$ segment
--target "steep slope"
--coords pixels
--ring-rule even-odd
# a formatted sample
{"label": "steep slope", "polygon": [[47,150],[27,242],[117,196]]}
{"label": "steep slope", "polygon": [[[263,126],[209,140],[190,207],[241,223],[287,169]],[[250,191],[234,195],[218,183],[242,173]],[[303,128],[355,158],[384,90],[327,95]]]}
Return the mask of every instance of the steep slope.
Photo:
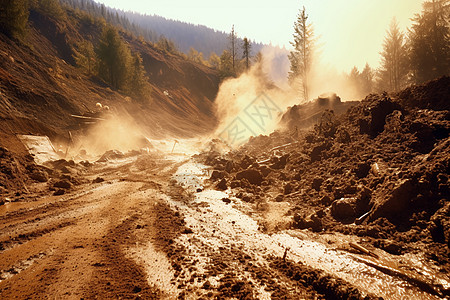
{"label": "steep slope", "polygon": [[[66,145],[90,132],[84,121],[73,117],[72,115],[85,116],[98,112],[98,103],[109,107],[108,115],[115,121],[126,122],[127,126],[120,127],[122,135],[142,138],[142,134],[150,138],[171,137],[190,137],[208,133],[217,125],[213,110],[213,102],[218,89],[219,79],[215,71],[201,65],[186,61],[180,57],[157,50],[147,43],[135,39],[123,32],[120,33],[133,52],[139,52],[143,59],[143,64],[148,75],[151,94],[148,101],[133,99],[111,88],[99,78],[85,74],[74,65],[73,53],[77,43],[86,39],[97,45],[102,29],[103,23],[71,11],[66,11],[64,17],[54,18],[46,14],[30,10],[28,35],[22,43],[11,39],[0,32],[0,194],[20,191],[27,192],[27,183],[36,171],[36,165],[17,135],[27,134],[48,136],[58,150],[67,151]],[[119,139],[117,127],[105,127],[107,129],[99,134],[110,140]],[[122,143],[129,143],[126,138]]]}
{"label": "steep slope", "polygon": [[[152,90],[151,95],[152,103],[141,103],[130,99],[111,89],[97,78],[87,76],[74,66],[73,51],[76,43],[84,39],[91,40],[95,45],[102,29],[97,23],[80,18],[73,12],[68,12],[66,18],[57,20],[31,10],[29,34],[25,45],[12,40],[0,33],[0,120],[2,128],[9,133],[48,134],[52,139],[66,135],[73,124],[70,114],[81,115],[88,111],[93,111],[97,102],[107,105],[115,109],[132,115],[138,111],[135,120],[151,135],[160,136],[164,134],[180,136],[192,136],[192,132],[204,133],[215,124],[212,107],[219,81],[216,72],[203,66],[186,61],[179,57],[156,50],[149,44],[134,39],[125,33],[121,33],[132,49],[141,54],[146,71],[149,77]],[[155,130],[155,123],[159,129]]]}

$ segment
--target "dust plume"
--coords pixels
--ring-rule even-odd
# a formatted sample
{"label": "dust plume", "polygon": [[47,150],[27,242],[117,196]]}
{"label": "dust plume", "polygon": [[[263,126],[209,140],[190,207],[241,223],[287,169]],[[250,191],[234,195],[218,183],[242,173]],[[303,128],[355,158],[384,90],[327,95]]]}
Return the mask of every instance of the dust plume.
{"label": "dust plume", "polygon": [[122,152],[126,152],[131,150],[135,150],[147,147],[151,147],[149,140],[145,137],[144,132],[133,119],[133,118],[125,113],[114,112],[112,113],[108,113],[102,116],[102,120],[97,122],[90,127],[85,129],[85,133],[81,136],[74,137],[74,143],[70,150],[70,154],[77,155],[84,152],[92,156],[98,156],[109,150],[117,150]]}
{"label": "dust plume", "polygon": [[215,101],[216,115],[219,120],[219,126],[214,134],[233,147],[237,147],[247,141],[249,137],[263,134],[267,135],[277,129],[281,115],[285,112],[287,107],[296,104],[303,104],[319,97],[319,95],[336,93],[344,101],[359,99],[363,97],[345,73],[339,73],[333,66],[321,64],[319,56],[314,57],[308,80],[309,99],[303,99],[301,91],[289,85],[287,76],[291,65],[288,58],[289,50],[274,47],[267,47],[262,52],[262,60],[253,66],[249,71],[244,73],[237,78],[231,78],[224,81],[221,85]]}
{"label": "dust plume", "polygon": [[214,134],[226,142],[231,146],[236,147],[247,141],[250,136],[256,136],[262,134],[269,134],[276,129],[282,113],[287,106],[295,103],[295,98],[290,90],[282,90],[272,81],[269,73],[263,72],[270,69],[265,63],[265,57],[262,62],[254,65],[249,71],[244,73],[237,78],[231,78],[224,81],[221,85],[217,96],[215,102],[216,115],[219,120],[219,126]]}

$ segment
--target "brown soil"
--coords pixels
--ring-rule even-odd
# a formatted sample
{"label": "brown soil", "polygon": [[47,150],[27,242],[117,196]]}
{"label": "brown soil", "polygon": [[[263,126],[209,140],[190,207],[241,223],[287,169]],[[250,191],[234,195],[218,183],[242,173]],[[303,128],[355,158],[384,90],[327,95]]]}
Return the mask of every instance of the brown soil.
{"label": "brown soil", "polygon": [[[422,86],[413,87],[396,94],[371,95],[339,117],[327,110],[313,130],[301,132],[297,138],[296,128],[288,128],[283,132],[275,132],[270,135],[253,138],[239,150],[222,155],[218,152],[212,151],[200,155],[199,159],[218,170],[211,178],[212,182],[225,187],[232,187],[237,197],[262,209],[272,202],[289,202],[292,208],[285,215],[291,218],[289,223],[272,226],[262,219],[261,224],[265,229],[275,232],[284,228],[307,229],[321,233],[339,232],[362,237],[364,246],[380,248],[391,254],[422,253],[445,274],[450,271],[450,245],[449,184],[450,156],[449,152],[450,108],[447,100],[450,96],[450,77],[444,77]],[[295,118],[303,114],[288,111],[283,118],[287,124],[295,124]],[[314,103],[296,107],[296,112],[311,111]],[[440,292],[448,296],[448,289]]]}

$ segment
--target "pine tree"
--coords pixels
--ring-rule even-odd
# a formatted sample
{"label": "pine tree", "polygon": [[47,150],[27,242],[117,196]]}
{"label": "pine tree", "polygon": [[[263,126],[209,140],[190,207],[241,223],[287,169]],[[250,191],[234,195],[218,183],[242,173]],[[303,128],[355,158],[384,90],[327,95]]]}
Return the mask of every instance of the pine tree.
{"label": "pine tree", "polygon": [[233,67],[232,57],[231,53],[227,50],[224,50],[221,56],[220,55],[219,75],[222,79],[235,76],[235,73]]}
{"label": "pine tree", "polygon": [[449,29],[450,23],[450,0],[432,0],[430,1],[425,1],[423,5],[423,10],[421,14],[417,14],[413,19],[413,25],[408,34],[410,47],[410,63],[412,74],[412,80],[416,83],[421,83],[441,76],[450,74],[450,33]]}
{"label": "pine tree", "polygon": [[148,82],[148,78],[145,71],[142,58],[138,52],[132,55],[131,71],[130,82],[128,86],[130,94],[136,97],[142,98],[149,97],[150,92],[150,88]]}
{"label": "pine tree", "polygon": [[128,69],[130,65],[131,55],[130,50],[122,40],[117,31],[114,27],[108,26],[103,31],[97,53],[99,60],[99,76],[111,84],[112,87],[116,89],[121,89],[126,86],[129,74],[129,70]]}
{"label": "pine tree", "polygon": [[235,68],[236,60],[236,54],[237,36],[234,27],[234,25],[233,24],[231,32],[229,36],[230,44],[230,51],[232,62],[232,67],[233,73],[236,73],[236,66]]}
{"label": "pine tree", "polygon": [[243,40],[243,45],[242,43],[243,51],[243,58],[245,59],[245,63],[246,69],[247,71],[249,68],[249,59],[251,55],[251,44],[247,37],[246,36]]}
{"label": "pine tree", "polygon": [[91,42],[87,41],[83,41],[77,45],[77,49],[74,50],[74,58],[77,65],[83,69],[87,70],[89,76],[92,74],[95,68],[95,53],[94,48]]}
{"label": "pine tree", "polygon": [[361,73],[360,76],[360,91],[362,94],[362,96],[365,96],[373,92],[373,71],[371,67],[370,67],[368,63],[366,63],[365,67]]}
{"label": "pine tree", "polygon": [[220,57],[214,52],[212,52],[210,56],[208,61],[210,66],[214,69],[219,69],[220,65]]}
{"label": "pine tree", "polygon": [[407,60],[408,56],[403,33],[399,30],[398,24],[395,18],[393,18],[383,44],[383,49],[381,53],[382,60],[381,62],[381,66],[378,72],[378,85],[381,90],[397,91],[405,87],[407,81],[408,69]]}
{"label": "pine tree", "polygon": [[314,48],[314,31],[312,25],[308,23],[308,16],[306,13],[305,6],[300,11],[294,26],[294,35],[293,33],[294,41],[290,43],[295,49],[289,53],[289,58],[291,65],[289,75],[289,82],[296,88],[301,87],[304,101],[308,99],[308,76],[309,78],[312,63],[312,59]]}
{"label": "pine tree", "polygon": [[10,37],[21,38],[25,36],[27,31],[27,26],[29,13],[28,0],[0,0],[0,31],[6,34]]}

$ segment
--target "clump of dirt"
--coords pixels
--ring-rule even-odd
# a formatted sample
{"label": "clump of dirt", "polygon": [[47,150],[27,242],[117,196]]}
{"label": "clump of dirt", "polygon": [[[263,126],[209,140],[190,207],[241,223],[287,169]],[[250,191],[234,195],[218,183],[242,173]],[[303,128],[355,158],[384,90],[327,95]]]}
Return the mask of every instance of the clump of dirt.
{"label": "clump of dirt", "polygon": [[[211,177],[211,181],[233,189],[236,196],[259,207],[265,203],[286,201],[292,204],[288,214],[291,218],[291,228],[309,229],[318,232],[339,232],[366,237],[368,243],[394,254],[409,252],[422,252],[436,263],[444,273],[450,271],[449,257],[450,234],[449,176],[450,166],[450,105],[446,99],[450,98],[450,77],[444,77],[421,86],[412,87],[396,94],[372,94],[340,116],[328,109],[310,131],[299,131],[289,126],[268,136],[253,137],[240,149],[221,154],[217,151],[203,152],[198,158],[215,169]],[[283,117],[293,124],[295,117],[291,110]]]}
{"label": "clump of dirt", "polygon": [[[30,179],[28,175],[27,166],[30,170],[32,167],[32,159],[31,157],[20,159],[12,153],[6,148],[0,146],[0,195],[4,195],[10,193],[11,191],[18,192],[27,192],[26,184]],[[0,202],[2,205],[4,203],[4,199],[1,199]]]}

